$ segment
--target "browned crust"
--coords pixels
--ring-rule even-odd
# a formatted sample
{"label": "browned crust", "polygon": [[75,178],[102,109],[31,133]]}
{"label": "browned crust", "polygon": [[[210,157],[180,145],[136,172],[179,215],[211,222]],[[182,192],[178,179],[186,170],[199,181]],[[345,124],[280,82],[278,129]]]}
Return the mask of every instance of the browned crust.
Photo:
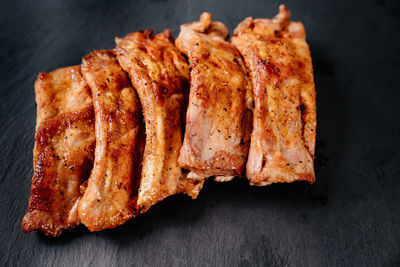
{"label": "browned crust", "polygon": [[233,45],[226,41],[229,33],[227,28],[223,23],[212,21],[210,13],[201,14],[200,21],[182,25],[180,34],[176,40],[176,45],[183,53],[187,55],[190,63],[190,73],[191,83],[186,123],[186,129],[184,141],[178,161],[181,167],[192,171],[189,175],[193,177],[203,178],[211,176],[242,176],[244,172],[249,144],[252,114],[247,103],[248,92],[251,92],[251,83],[247,76],[247,70],[245,64],[238,51]]}
{"label": "browned crust", "polygon": [[182,192],[196,198],[200,188],[199,183],[186,180],[186,176],[182,175],[181,170],[177,163],[177,160],[182,143],[183,118],[185,97],[189,88],[189,75],[187,62],[184,57],[174,45],[171,33],[169,29],[154,36],[152,29],[128,34],[125,38],[116,38],[116,46],[115,50],[118,56],[118,60],[123,69],[128,72],[132,83],[138,94],[143,108],[144,118],[146,125],[146,139],[142,175],[139,191],[138,205],[152,205],[171,195]]}
{"label": "browned crust", "polygon": [[34,174],[32,178],[32,184],[28,210],[22,221],[22,229],[25,233],[40,229],[44,234],[51,236],[59,236],[63,230],[72,228],[79,224],[76,207],[80,197],[80,185],[88,177],[93,164],[93,152],[95,143],[94,136],[94,116],[92,102],[89,89],[81,74],[79,66],[72,66],[55,70],[49,73],[40,73],[35,83],[35,89],[37,108],[37,119],[35,139],[35,145],[33,153]]}
{"label": "browned crust", "polygon": [[251,184],[260,186],[280,182],[306,181],[313,183],[315,179],[313,165],[316,131],[316,113],[315,90],[310,52],[306,41],[303,23],[290,21],[290,11],[282,4],[279,9],[279,14],[272,19],[257,19],[247,18],[236,27],[232,42],[240,51],[244,58],[248,67],[252,78],[255,104],[254,115],[254,127],[247,165],[246,175]]}
{"label": "browned crust", "polygon": [[83,58],[81,67],[83,74],[89,85],[92,92],[95,113],[96,139],[95,162],[85,193],[79,203],[79,216],[82,223],[92,231],[96,231],[113,228],[124,223],[138,214],[137,201],[137,170],[140,165],[140,149],[138,152],[138,139],[141,123],[141,114],[139,101],[129,81],[128,76],[119,65],[113,52],[105,50],[96,50]]}
{"label": "browned crust", "polygon": [[[81,183],[88,177],[93,164],[93,154],[95,143],[94,138],[86,144],[73,153],[69,154],[72,158],[65,158],[65,156],[54,148],[55,144],[53,142],[60,138],[65,138],[66,130],[71,127],[87,127],[87,132],[91,133],[94,129],[93,107],[91,106],[79,111],[62,114],[46,121],[41,124],[36,132],[35,138],[34,161],[34,174],[32,180],[31,194],[27,213],[24,217],[22,223],[22,230],[26,233],[37,230],[41,231],[45,234],[51,236],[59,236],[64,229],[70,229],[79,224],[79,220],[68,221],[67,215],[70,207],[65,204],[63,200],[64,195],[63,181],[58,179],[61,172],[63,173],[63,177],[70,176],[81,178]],[[79,193],[79,183],[75,189]],[[57,166],[61,166],[59,170]]]}

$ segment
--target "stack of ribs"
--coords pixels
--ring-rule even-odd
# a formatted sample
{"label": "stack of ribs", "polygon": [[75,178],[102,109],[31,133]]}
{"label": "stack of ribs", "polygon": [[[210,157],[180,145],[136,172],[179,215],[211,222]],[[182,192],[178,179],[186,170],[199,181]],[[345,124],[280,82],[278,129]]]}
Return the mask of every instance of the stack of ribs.
{"label": "stack of ribs", "polygon": [[97,50],[83,57],[81,65],[58,69],[49,73],[40,73],[35,84],[37,116],[34,153],[34,171],[28,210],[22,221],[22,231],[27,232],[38,230],[49,236],[58,236],[64,231],[83,223],[91,232],[113,228],[147,211],[151,206],[174,194],[184,193],[195,199],[209,176],[218,182],[228,181],[236,177],[248,178],[250,185],[262,186],[274,183],[301,181],[315,182],[313,165],[316,131],[316,106],[312,64],[303,23],[289,21],[290,13],[283,4],[274,19],[257,19],[247,18],[237,26],[230,41],[228,28],[222,22],[212,22],[210,13],[203,13],[198,21],[181,26],[181,31],[174,44],[170,29],[153,36],[152,30],[130,33],[124,38],[116,38],[116,47],[112,50]]}

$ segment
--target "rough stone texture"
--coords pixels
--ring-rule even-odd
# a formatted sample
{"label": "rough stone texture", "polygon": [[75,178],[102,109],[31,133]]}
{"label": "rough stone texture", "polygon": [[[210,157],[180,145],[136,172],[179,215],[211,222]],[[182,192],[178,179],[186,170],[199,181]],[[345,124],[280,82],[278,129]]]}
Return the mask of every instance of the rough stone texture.
{"label": "rough stone texture", "polygon": [[348,0],[332,1],[284,1],[291,11],[293,19],[304,21],[314,63],[318,111],[318,137],[316,167],[317,181],[313,186],[303,183],[276,185],[262,188],[250,187],[245,181],[236,179],[231,183],[219,184],[208,180],[197,201],[184,196],[173,196],[152,208],[144,215],[114,230],[92,233],[81,227],[56,239],[48,239],[37,233],[25,235],[20,229],[20,222],[27,208],[32,170],[32,153],[34,137],[35,109],[33,83],[38,72],[80,63],[81,57],[94,49],[113,48],[113,38],[141,29],[152,28],[157,32],[169,26],[176,37],[180,24],[197,19],[201,12],[206,10],[212,13],[215,19],[223,21],[232,30],[244,17],[272,17],[276,12],[280,1],[210,1],[108,1],[26,1],[15,0],[0,4],[0,85],[0,237],[0,265],[41,266],[111,266],[115,265],[160,266],[329,266],[387,266],[400,264],[400,112],[399,104],[400,50],[400,6],[398,1],[381,0],[353,1]]}

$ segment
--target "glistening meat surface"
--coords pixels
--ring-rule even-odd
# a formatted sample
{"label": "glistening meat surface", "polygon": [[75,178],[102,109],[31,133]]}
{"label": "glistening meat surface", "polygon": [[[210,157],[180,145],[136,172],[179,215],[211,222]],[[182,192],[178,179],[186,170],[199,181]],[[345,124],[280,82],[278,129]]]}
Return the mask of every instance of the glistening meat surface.
{"label": "glistening meat surface", "polygon": [[154,36],[151,30],[132,33],[122,39],[116,38],[118,60],[123,69],[129,73],[133,86],[137,91],[142,105],[146,127],[146,141],[144,154],[142,175],[139,192],[138,205],[152,205],[171,195],[182,192],[196,198],[204,182],[188,180],[179,166],[177,161],[182,144],[182,133],[184,113],[184,97],[189,86],[189,77],[188,66],[185,59],[173,44],[172,37],[169,30]]}
{"label": "glistening meat surface", "polygon": [[199,21],[181,26],[181,31],[176,41],[176,46],[187,55],[190,65],[190,91],[188,107],[186,118],[186,130],[183,144],[179,158],[180,166],[191,171],[187,177],[201,179],[211,176],[217,176],[218,180],[225,181],[244,174],[248,150],[252,121],[250,108],[251,104],[251,83],[247,76],[245,64],[236,48],[225,40],[228,36],[228,28],[220,22],[212,22],[210,13],[203,13]]}
{"label": "glistening meat surface", "polygon": [[80,196],[80,184],[87,179],[93,166],[93,152],[95,143],[94,132],[94,115],[90,90],[81,74],[79,65],[58,69],[49,73],[40,73],[35,84],[35,90],[37,106],[37,116],[35,140],[35,145],[33,153],[34,171],[28,210],[22,221],[22,228],[24,232],[30,232],[36,230],[42,230],[46,235],[55,236],[60,235],[64,229],[70,229],[80,223],[77,209]]}
{"label": "glistening meat surface", "polygon": [[285,6],[280,6],[280,12],[273,20],[248,18],[238,25],[235,30],[232,42],[242,54],[249,69],[253,84],[255,105],[254,112],[253,129],[249,154],[246,170],[246,176],[253,185],[265,185],[278,182],[289,182],[304,180],[313,183],[315,179],[313,164],[316,130],[316,113],[315,90],[310,52],[305,39],[305,31],[302,22],[293,22],[289,21],[290,13]]}
{"label": "glistening meat surface", "polygon": [[94,168],[89,179],[86,191],[79,204],[79,216],[82,222],[91,232],[119,226],[138,214],[137,203],[137,187],[141,157],[139,137],[141,121],[141,114],[139,101],[130,83],[127,75],[118,64],[115,56],[111,51],[97,50],[84,57],[82,63],[82,71],[92,91],[95,115],[96,137],[96,142]]}

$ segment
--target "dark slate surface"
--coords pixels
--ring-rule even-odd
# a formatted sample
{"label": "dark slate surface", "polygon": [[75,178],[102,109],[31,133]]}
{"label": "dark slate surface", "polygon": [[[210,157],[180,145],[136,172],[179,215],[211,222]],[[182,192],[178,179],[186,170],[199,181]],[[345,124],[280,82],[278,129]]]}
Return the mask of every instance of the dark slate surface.
{"label": "dark slate surface", "polygon": [[276,185],[263,188],[250,187],[242,179],[220,185],[209,180],[196,201],[184,196],[174,196],[157,205],[144,215],[116,229],[97,233],[90,233],[81,227],[56,239],[48,239],[37,233],[25,235],[20,231],[20,222],[27,208],[32,170],[32,153],[34,136],[35,110],[33,83],[38,72],[79,63],[82,56],[97,48],[112,48],[114,36],[122,36],[132,31],[148,28],[160,31],[169,26],[177,36],[180,24],[194,20],[205,10],[212,12],[214,18],[227,24],[231,30],[245,17],[272,17],[276,12],[280,1],[151,1],[112,1],[100,3],[96,1],[27,1],[13,0],[0,3],[0,89],[0,237],[0,265],[39,266],[102,266],[125,265],[148,266],[259,266],[264,265],[281,266],[387,266],[400,264],[400,97],[400,37],[400,6],[398,1],[380,0],[370,1],[284,1],[292,12],[292,17],[305,23],[314,63],[318,110],[318,137],[316,167],[317,181],[313,186],[303,183]]}

